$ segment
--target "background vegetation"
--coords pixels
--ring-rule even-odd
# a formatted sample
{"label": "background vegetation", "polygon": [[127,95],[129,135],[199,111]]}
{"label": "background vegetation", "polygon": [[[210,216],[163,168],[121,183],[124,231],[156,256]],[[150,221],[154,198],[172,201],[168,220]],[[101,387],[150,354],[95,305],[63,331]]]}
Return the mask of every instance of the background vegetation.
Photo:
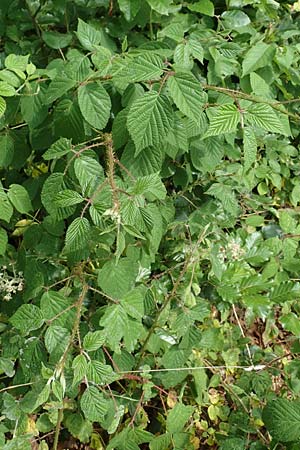
{"label": "background vegetation", "polygon": [[88,449],[126,450],[211,449],[231,450],[298,449],[300,436],[300,378],[299,265],[300,211],[299,116],[300,4],[270,0],[187,1],[167,0],[0,0],[0,285],[1,301],[0,324],[0,447],[5,450]]}

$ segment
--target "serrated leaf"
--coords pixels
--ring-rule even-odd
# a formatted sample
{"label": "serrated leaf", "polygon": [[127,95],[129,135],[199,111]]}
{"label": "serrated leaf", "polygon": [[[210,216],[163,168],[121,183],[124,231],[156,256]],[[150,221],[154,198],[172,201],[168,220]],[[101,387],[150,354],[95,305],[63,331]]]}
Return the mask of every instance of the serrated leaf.
{"label": "serrated leaf", "polygon": [[119,7],[127,21],[130,21],[135,17],[141,6],[141,0],[118,0]]}
{"label": "serrated leaf", "polygon": [[110,383],[114,380],[115,376],[112,370],[111,366],[102,363],[102,362],[96,360],[92,360],[88,362],[87,369],[87,375],[88,381],[90,381],[97,384],[105,384]]}
{"label": "serrated leaf", "polygon": [[155,146],[159,145],[167,135],[172,125],[173,119],[173,112],[168,98],[155,92],[148,92],[134,101],[129,111],[127,122],[128,129],[136,147],[136,155],[146,147]]}
{"label": "serrated leaf", "polygon": [[15,184],[11,184],[7,194],[10,201],[19,213],[27,213],[33,209],[29,196],[27,191],[23,186]]}
{"label": "serrated leaf", "polygon": [[74,167],[75,173],[78,180],[82,189],[83,195],[88,196],[95,194],[97,187],[103,182],[104,178],[104,172],[102,167],[96,159],[88,157],[83,155],[75,160]]}
{"label": "serrated leaf", "polygon": [[58,158],[67,154],[72,150],[72,146],[71,141],[70,139],[62,138],[61,138],[51,145],[51,146],[43,155],[44,160],[49,160],[53,159]]}
{"label": "serrated leaf", "polygon": [[5,168],[9,166],[13,160],[14,154],[14,141],[12,137],[8,134],[6,134],[0,136],[0,167],[4,167]]}
{"label": "serrated leaf", "polygon": [[165,187],[157,173],[153,173],[155,174],[148,175],[140,178],[136,181],[134,185],[129,191],[136,195],[141,195],[141,194],[145,195],[150,194],[154,197],[158,199],[163,200],[166,196],[166,191]]}
{"label": "serrated leaf", "polygon": [[124,309],[121,305],[113,305],[106,308],[103,316],[100,321],[100,325],[104,327],[107,336],[106,340],[108,344],[113,350],[118,352],[118,347],[119,349],[120,342],[124,335],[126,330],[126,326],[128,321],[127,315]]}
{"label": "serrated leaf", "polygon": [[[75,309],[68,309],[72,303],[72,299],[65,296],[61,293],[53,290],[49,290],[42,295],[40,302],[40,306],[44,320],[49,321],[50,319],[53,324],[68,328],[68,327],[72,328],[73,319],[75,319]],[[57,315],[57,319],[53,320]]]}
{"label": "serrated leaf", "polygon": [[28,123],[30,127],[35,128],[37,127],[44,121],[48,114],[48,107],[45,103],[46,94],[47,88],[39,83],[33,82],[28,86],[26,88],[26,95],[21,97],[21,112],[25,121]]}
{"label": "serrated leaf", "polygon": [[0,186],[0,218],[8,223],[9,223],[13,213],[13,208],[10,202],[9,202],[7,194],[1,189],[1,183]]}
{"label": "serrated leaf", "polygon": [[140,319],[143,317],[144,313],[144,299],[145,293],[143,289],[141,288],[136,288],[129,292],[124,296],[123,297],[121,301],[121,304],[127,313],[129,315],[133,318],[136,319]]}
{"label": "serrated leaf", "polygon": [[50,355],[53,351],[63,353],[68,344],[70,339],[70,335],[69,331],[65,328],[60,326],[54,325],[50,325],[46,331],[44,340],[45,342],[45,346]]}
{"label": "serrated leaf", "polygon": [[104,397],[95,386],[91,386],[86,389],[81,398],[80,402],[80,406],[82,410],[85,417],[92,422],[101,422],[103,419],[107,411],[107,402]]}
{"label": "serrated leaf", "polygon": [[45,208],[53,218],[53,219],[57,221],[70,216],[74,212],[75,208],[73,206],[65,208],[59,208],[55,205],[54,200],[55,196],[61,191],[65,189],[66,187],[64,183],[64,177],[63,173],[52,173],[46,180],[43,186],[41,196],[42,203]]}
{"label": "serrated leaf", "polygon": [[9,377],[13,377],[15,373],[13,361],[8,358],[0,357],[0,372],[1,374],[4,373]]}
{"label": "serrated leaf", "polygon": [[243,130],[243,140],[244,162],[244,168],[246,172],[252,165],[256,160],[257,150],[257,145],[256,138],[254,132],[251,128],[247,127],[246,126]]}
{"label": "serrated leaf", "polygon": [[67,251],[76,251],[82,248],[86,247],[89,239],[91,229],[89,221],[83,217],[77,217],[69,226],[66,233],[65,245]]}
{"label": "serrated leaf", "polygon": [[29,55],[25,55],[25,56],[13,54],[9,54],[5,59],[4,63],[6,68],[11,70],[14,71],[19,71],[24,72],[26,69],[28,63],[29,57]]}
{"label": "serrated leaf", "polygon": [[106,294],[111,296],[117,298],[121,297],[134,287],[134,283],[138,272],[138,267],[137,263],[126,257],[120,259],[117,265],[114,260],[109,261],[105,263],[103,267],[99,270],[98,277],[98,285]]}
{"label": "serrated leaf", "polygon": [[222,106],[218,108],[216,113],[210,121],[209,127],[204,136],[202,137],[205,138],[211,136],[216,136],[221,134],[235,132],[237,128],[237,126],[240,121],[240,113],[235,105],[228,104]]}
{"label": "serrated leaf", "polygon": [[55,31],[43,31],[42,34],[42,38],[48,47],[55,49],[60,49],[69,46],[72,40],[72,34],[70,33],[62,33]]}
{"label": "serrated leaf", "polygon": [[82,381],[86,375],[87,371],[87,362],[86,357],[82,354],[80,354],[75,357],[72,363],[72,367],[74,371],[73,380],[73,386],[77,383]]}
{"label": "serrated leaf", "polygon": [[[89,442],[92,434],[93,428],[92,424],[91,422],[84,419],[80,414],[76,413],[77,414],[72,414],[68,415],[64,421],[65,424],[68,430],[71,434],[75,438],[79,439],[80,442],[87,443]],[[41,450],[43,449],[38,449]]]}
{"label": "serrated leaf", "polygon": [[243,77],[251,72],[255,72],[258,69],[266,66],[271,64],[275,51],[274,47],[270,45],[263,42],[259,42],[251,47],[247,52],[243,61],[242,66],[243,71],[242,75]]}
{"label": "serrated leaf", "polygon": [[110,116],[111,102],[110,97],[106,91],[101,84],[97,82],[93,83],[80,86],[78,90],[78,101],[80,110],[84,118],[89,124],[98,129],[102,130],[106,125]]}
{"label": "serrated leaf", "polygon": [[99,348],[104,344],[106,337],[105,333],[103,331],[97,330],[99,331],[92,332],[88,332],[85,336],[83,342],[83,348],[88,352],[93,351],[95,351]]}
{"label": "serrated leaf", "polygon": [[279,398],[269,402],[263,411],[263,420],[268,431],[273,438],[281,442],[290,442],[299,440],[300,436],[300,430],[299,426],[300,420],[300,401],[294,401],[282,398]]}
{"label": "serrated leaf", "polygon": [[254,125],[260,127],[266,131],[283,134],[286,134],[284,129],[279,118],[276,113],[270,105],[262,104],[263,103],[258,103],[250,106],[247,110],[245,115],[245,119],[250,125]]}
{"label": "serrated leaf", "polygon": [[7,231],[2,228],[0,228],[0,255],[4,255],[5,254],[8,241]]}
{"label": "serrated leaf", "polygon": [[156,172],[160,171],[165,155],[162,147],[147,148],[143,149],[138,155],[135,155],[135,149],[134,145],[131,141],[126,147],[122,154],[121,162],[129,171],[132,175],[136,177],[150,174]]}
{"label": "serrated leaf", "polygon": [[69,78],[58,77],[51,81],[51,82],[45,95],[45,103],[48,104],[52,103],[58,99],[60,98],[77,84],[77,81]]}
{"label": "serrated leaf", "polygon": [[214,136],[215,137],[209,137],[201,141],[197,141],[194,146],[191,147],[190,152],[192,162],[194,167],[198,170],[205,172],[210,172],[214,170],[221,162],[224,154],[224,145],[222,139],[218,138]]}
{"label": "serrated leaf", "polygon": [[186,423],[191,417],[194,410],[193,406],[188,406],[181,403],[177,403],[173,409],[168,413],[166,426],[168,431],[171,433],[175,433],[181,431]]}
{"label": "serrated leaf", "polygon": [[10,320],[13,326],[22,332],[22,334],[29,334],[30,331],[35,330],[40,328],[44,322],[43,316],[41,310],[37,306],[30,304],[22,304],[18,309],[13,315]]}
{"label": "serrated leaf", "polygon": [[170,94],[179,110],[184,114],[197,122],[201,113],[203,104],[205,103],[205,95],[202,90],[200,84],[192,74],[188,73],[175,73],[175,75],[169,77],[167,84]]}
{"label": "serrated leaf", "polygon": [[0,81],[0,95],[6,97],[11,97],[15,95],[16,93],[16,92],[13,86],[4,81]]}
{"label": "serrated leaf", "polygon": [[168,15],[169,13],[169,9],[172,2],[172,0],[147,0],[147,2],[153,10],[163,15]]}
{"label": "serrated leaf", "polygon": [[191,11],[196,12],[213,17],[214,15],[214,4],[212,1],[208,0],[202,0],[195,3],[189,4],[188,7]]}
{"label": "serrated leaf", "polygon": [[6,110],[6,102],[1,96],[0,98],[0,119],[3,116]]}
{"label": "serrated leaf", "polygon": [[83,202],[85,200],[84,199],[78,192],[67,189],[63,191],[62,191],[57,194],[56,195],[54,199],[55,203],[60,207],[63,207],[75,205]]}
{"label": "serrated leaf", "polygon": [[78,21],[77,33],[76,34],[82,46],[86,49],[90,51],[93,51],[98,44],[100,43],[101,39],[101,31],[98,30],[91,25],[85,22],[79,18]]}
{"label": "serrated leaf", "polygon": [[145,53],[144,55],[140,55],[132,60],[132,59],[128,57],[127,64],[121,71],[116,74],[114,78],[123,80],[129,83],[146,81],[150,80],[153,81],[159,79],[163,73],[163,63],[161,58],[157,55],[149,53]]}

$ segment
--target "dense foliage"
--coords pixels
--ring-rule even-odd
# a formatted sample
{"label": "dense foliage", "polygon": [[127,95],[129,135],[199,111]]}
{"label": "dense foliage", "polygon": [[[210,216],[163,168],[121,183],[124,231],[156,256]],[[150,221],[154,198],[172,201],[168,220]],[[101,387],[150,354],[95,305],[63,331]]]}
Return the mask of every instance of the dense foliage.
{"label": "dense foliage", "polygon": [[0,285],[1,301],[0,326],[0,447],[5,450],[34,450],[83,448],[115,450],[272,449],[298,449],[300,438],[299,285],[300,193],[299,132],[300,56],[300,3],[248,0],[211,1],[207,0],[0,0]]}

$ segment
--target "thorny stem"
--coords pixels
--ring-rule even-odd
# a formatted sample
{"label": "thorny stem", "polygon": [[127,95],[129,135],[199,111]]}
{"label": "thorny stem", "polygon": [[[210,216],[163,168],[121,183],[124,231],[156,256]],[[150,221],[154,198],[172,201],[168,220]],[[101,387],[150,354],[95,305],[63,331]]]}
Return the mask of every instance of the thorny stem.
{"label": "thorny stem", "polygon": [[[292,113],[282,109],[280,105],[283,103],[287,103],[289,101],[283,102],[275,102],[260,98],[260,97],[250,95],[237,90],[230,89],[222,87],[211,85],[204,84],[202,89],[210,90],[223,93],[231,97],[235,100],[238,98],[248,100],[255,103],[259,103],[266,104],[270,106],[274,109],[283,114],[288,115],[292,119],[299,121],[300,119],[300,115]],[[299,101],[300,103],[300,99],[296,99]]]}
{"label": "thorny stem", "polygon": [[78,299],[76,316],[74,322],[69,342],[62,356],[59,361],[57,369],[59,373],[63,372],[67,356],[70,349],[73,344],[74,339],[77,333],[78,328],[79,326],[81,315],[81,311],[84,299],[86,294],[88,290],[88,286],[87,284],[83,284],[82,290]]}
{"label": "thorny stem", "polygon": [[181,282],[185,274],[192,259],[194,252],[205,237],[208,226],[206,226],[193,247],[189,255],[186,259],[183,267],[170,293],[166,295],[164,302],[156,317],[156,318],[151,327],[146,337],[142,347],[140,351],[140,356],[137,363],[137,367],[139,366],[143,358],[146,347],[153,333],[156,328],[160,318],[163,312],[175,296]]}

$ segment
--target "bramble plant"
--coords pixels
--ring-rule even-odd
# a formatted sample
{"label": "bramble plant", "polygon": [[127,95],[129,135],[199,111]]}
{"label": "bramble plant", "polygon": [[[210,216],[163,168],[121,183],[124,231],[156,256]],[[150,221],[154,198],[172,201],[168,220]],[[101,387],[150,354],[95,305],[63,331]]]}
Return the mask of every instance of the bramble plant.
{"label": "bramble plant", "polygon": [[180,0],[0,0],[0,290],[1,300],[0,327],[0,447],[4,450],[90,449],[111,450],[276,449],[297,450],[300,441],[299,284],[300,195],[299,132],[300,2]]}

